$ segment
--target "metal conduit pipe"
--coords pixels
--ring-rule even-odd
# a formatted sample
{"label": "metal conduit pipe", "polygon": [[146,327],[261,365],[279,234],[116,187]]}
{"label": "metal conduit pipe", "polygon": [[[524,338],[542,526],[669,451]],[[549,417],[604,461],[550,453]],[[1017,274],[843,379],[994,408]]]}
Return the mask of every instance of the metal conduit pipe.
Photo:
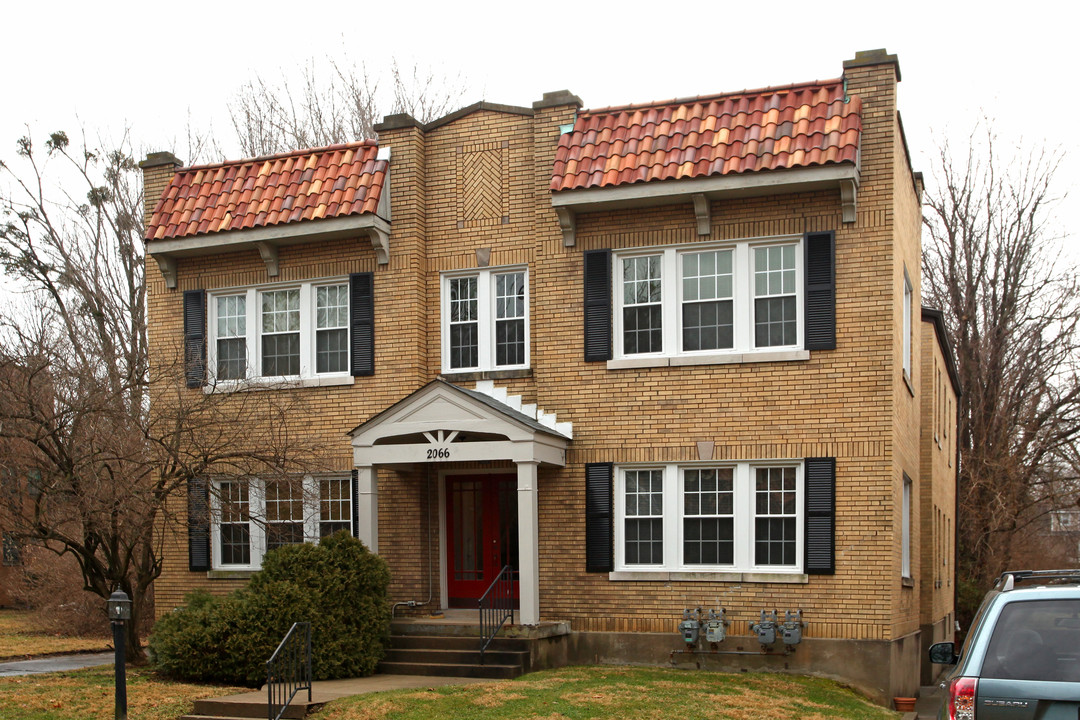
{"label": "metal conduit pipe", "polygon": [[392,620],[395,615],[397,607],[402,606],[408,607],[427,606],[433,601],[433,589],[432,570],[433,564],[432,533],[433,529],[432,514],[432,475],[430,465],[425,465],[425,478],[427,493],[427,526],[426,530],[427,540],[427,549],[428,571],[427,575],[428,585],[428,598],[422,603],[416,600],[410,600],[398,602],[392,605]]}

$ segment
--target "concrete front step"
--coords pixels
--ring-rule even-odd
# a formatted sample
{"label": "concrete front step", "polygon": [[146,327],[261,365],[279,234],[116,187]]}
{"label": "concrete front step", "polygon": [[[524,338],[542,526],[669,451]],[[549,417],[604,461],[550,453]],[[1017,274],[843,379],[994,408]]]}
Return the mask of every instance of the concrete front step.
{"label": "concrete front step", "polygon": [[411,662],[394,662],[384,661],[379,664],[378,669],[379,673],[471,678],[510,679],[516,677],[524,673],[521,665],[474,664]]}
{"label": "concrete front step", "polygon": [[[185,716],[180,720],[203,720],[207,718],[223,719],[246,718],[266,718],[268,714],[265,690],[260,700],[251,694],[240,696],[195,700],[193,714]],[[298,695],[286,709],[283,717],[292,720],[300,720],[309,713],[321,707],[322,702],[307,703],[307,694],[306,690]]]}
{"label": "concrete front step", "polygon": [[379,666],[379,672],[390,674],[417,674],[435,676],[479,678],[512,678],[527,672],[530,664],[530,640],[501,637],[495,638],[485,653],[481,664],[480,639],[475,636],[443,635],[395,635],[391,637],[386,656]]}
{"label": "concrete front step", "polygon": [[[424,635],[394,635],[390,638],[389,649],[435,649],[471,651],[479,652],[480,640],[478,636]],[[528,641],[515,638],[499,637],[493,639],[488,650],[528,651]]]}
{"label": "concrete front step", "polygon": [[[429,663],[436,664],[480,664],[481,654],[477,648],[461,649],[418,648],[389,648],[383,662]],[[489,650],[483,654],[484,664],[518,665],[524,668],[529,659],[529,652],[525,650]]]}

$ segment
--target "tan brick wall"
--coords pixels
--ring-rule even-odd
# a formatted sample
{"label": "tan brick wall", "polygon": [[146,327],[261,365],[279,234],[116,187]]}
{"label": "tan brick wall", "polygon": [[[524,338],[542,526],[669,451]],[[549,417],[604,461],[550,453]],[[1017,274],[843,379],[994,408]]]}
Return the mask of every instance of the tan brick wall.
{"label": "tan brick wall", "polygon": [[920,473],[922,477],[920,499],[921,523],[921,562],[922,566],[920,616],[922,625],[930,625],[950,616],[954,609],[954,549],[951,531],[955,528],[956,452],[956,396],[932,322],[922,322],[921,327],[923,376],[920,399],[924,421],[920,435]]}
{"label": "tan brick wall", "polygon": [[[834,190],[713,202],[711,235],[699,238],[690,204],[586,213],[578,216],[577,246],[565,248],[547,188],[559,124],[573,120],[573,108],[547,108],[530,115],[481,111],[429,131],[411,128],[383,132],[380,143],[391,147],[393,218],[390,267],[377,267],[367,240],[359,239],[281,249],[282,280],[373,270],[376,275],[376,375],[349,386],[308,391],[314,416],[296,419],[340,444],[341,468],[352,465],[346,431],[410,393],[441,372],[440,272],[477,267],[476,249],[491,249],[490,266],[525,264],[529,272],[531,373],[496,383],[575,424],[565,469],[540,467],[539,480],[541,617],[566,620],[581,630],[672,631],[684,606],[726,606],[739,634],[760,609],[804,609],[810,637],[894,639],[918,627],[917,589],[900,587],[900,472],[920,481],[918,405],[900,375],[900,268],[906,263],[917,291],[913,316],[918,321],[918,202],[898,197],[899,172],[891,65],[850,70],[851,92],[863,94],[866,113],[857,222],[841,223],[839,193]],[[582,255],[587,249],[640,247],[793,234],[836,230],[837,350],[812,352],[809,361],[616,370],[582,360]],[[597,461],[647,462],[696,460],[696,441],[714,440],[717,460],[830,456],[837,458],[837,574],[811,577],[805,584],[610,581],[606,574],[584,573],[584,463]],[[440,467],[379,471],[380,550],[392,565],[394,599],[422,599],[439,588],[438,484]],[[265,267],[255,251],[180,262],[180,288],[171,292],[151,273],[152,342],[157,349],[180,335],[181,290],[265,283]],[[177,602],[183,589],[195,586],[233,587],[186,571],[186,548],[173,544],[158,592],[161,613]],[[484,189],[462,174],[480,165],[493,183]],[[917,341],[912,385],[919,388]]]}

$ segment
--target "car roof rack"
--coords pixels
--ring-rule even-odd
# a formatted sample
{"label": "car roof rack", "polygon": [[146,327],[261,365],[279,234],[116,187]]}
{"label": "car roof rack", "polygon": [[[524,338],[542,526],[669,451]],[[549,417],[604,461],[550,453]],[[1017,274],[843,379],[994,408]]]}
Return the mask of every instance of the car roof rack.
{"label": "car roof rack", "polygon": [[1063,580],[1080,583],[1080,569],[1061,569],[1057,570],[1034,570],[1006,571],[995,581],[995,588],[1002,592],[1012,591],[1016,583],[1031,580]]}

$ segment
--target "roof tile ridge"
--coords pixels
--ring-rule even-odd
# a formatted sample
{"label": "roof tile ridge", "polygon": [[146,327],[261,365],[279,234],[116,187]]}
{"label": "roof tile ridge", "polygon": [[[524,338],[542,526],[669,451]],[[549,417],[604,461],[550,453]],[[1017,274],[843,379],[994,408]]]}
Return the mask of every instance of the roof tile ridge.
{"label": "roof tile ridge", "polygon": [[830,79],[807,81],[783,85],[769,86],[753,89],[746,89],[707,95],[703,95],[623,105],[584,109],[579,112],[579,116],[648,109],[709,102],[738,97],[817,87],[821,88],[839,85],[844,81],[842,77]]}
{"label": "roof tile ridge", "polygon": [[286,152],[214,163],[196,165],[180,168],[176,171],[177,174],[201,170],[223,168],[234,166],[259,163],[292,157],[304,156],[314,154],[318,154],[351,148],[358,149],[362,147],[379,147],[376,139],[366,139],[347,143],[340,143],[317,147],[292,150]]}

